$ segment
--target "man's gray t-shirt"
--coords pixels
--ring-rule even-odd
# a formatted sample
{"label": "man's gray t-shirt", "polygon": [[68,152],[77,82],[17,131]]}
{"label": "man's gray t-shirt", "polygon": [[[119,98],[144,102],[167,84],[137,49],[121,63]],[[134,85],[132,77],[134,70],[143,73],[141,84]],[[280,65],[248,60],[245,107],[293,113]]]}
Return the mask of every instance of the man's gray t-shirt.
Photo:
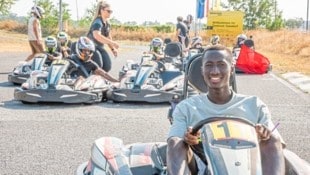
{"label": "man's gray t-shirt", "polygon": [[[207,118],[214,117],[225,117],[229,116],[234,117],[244,118],[256,124],[262,124],[266,126],[271,130],[275,127],[271,120],[271,115],[266,105],[257,97],[238,94],[233,92],[232,99],[228,103],[219,105],[213,103],[208,99],[207,94],[203,94],[191,97],[179,103],[176,107],[173,113],[173,123],[170,128],[170,131],[168,135],[168,138],[175,136],[178,137],[183,138],[184,134],[189,126],[193,126],[200,121]],[[280,136],[276,129],[273,133]],[[284,143],[282,139],[280,140]]]}

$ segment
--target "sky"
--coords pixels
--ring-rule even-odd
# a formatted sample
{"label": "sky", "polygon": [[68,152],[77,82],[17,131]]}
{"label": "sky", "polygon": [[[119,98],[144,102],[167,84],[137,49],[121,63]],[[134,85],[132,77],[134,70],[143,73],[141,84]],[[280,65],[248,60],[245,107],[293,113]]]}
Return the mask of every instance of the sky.
{"label": "sky", "polygon": [[[196,0],[107,0],[111,5],[113,12],[111,17],[114,17],[118,20],[122,22],[134,21],[140,24],[146,21],[157,21],[163,24],[167,22],[171,22],[176,23],[176,16],[183,16],[184,18],[189,14],[195,16],[196,6]],[[307,17],[307,0],[277,0],[278,4],[278,9],[283,11],[283,16],[285,19],[296,18],[302,18],[305,20]],[[83,17],[87,8],[91,8],[92,4],[96,3],[97,0],[62,0],[62,2],[69,4],[69,8],[71,11],[72,18],[75,19]],[[25,1],[29,1],[34,2],[31,0],[17,0],[16,4],[11,7],[11,12],[15,13],[19,16],[27,16],[27,14],[30,10],[34,3],[25,3]],[[58,4],[59,0],[51,0],[54,2],[54,6]]]}

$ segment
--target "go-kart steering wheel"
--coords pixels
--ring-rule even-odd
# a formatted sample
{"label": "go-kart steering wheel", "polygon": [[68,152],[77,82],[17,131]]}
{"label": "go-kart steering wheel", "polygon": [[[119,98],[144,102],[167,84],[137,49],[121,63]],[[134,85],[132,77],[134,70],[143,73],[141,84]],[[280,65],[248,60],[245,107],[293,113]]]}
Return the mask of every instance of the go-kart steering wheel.
{"label": "go-kart steering wheel", "polygon": [[157,61],[157,70],[158,68],[159,72],[163,72],[167,70],[166,69],[165,65],[163,61]]}
{"label": "go-kart steering wheel", "polygon": [[[192,132],[190,133],[195,134],[204,126],[204,125],[209,123],[224,120],[232,120],[241,122],[254,127],[255,125],[250,121],[246,119],[234,117],[213,117],[209,118],[202,120],[193,126]],[[191,148],[194,153],[199,156],[201,160],[207,165],[208,165],[208,162],[204,154],[203,147],[201,142],[200,141],[198,145],[190,145]]]}
{"label": "go-kart steering wheel", "polygon": [[202,120],[193,126],[192,133],[192,134],[196,134],[205,124],[217,121],[226,120],[232,120],[241,122],[249,125],[254,127],[255,125],[254,123],[248,120],[243,118],[231,117],[212,117],[210,118],[209,118]]}

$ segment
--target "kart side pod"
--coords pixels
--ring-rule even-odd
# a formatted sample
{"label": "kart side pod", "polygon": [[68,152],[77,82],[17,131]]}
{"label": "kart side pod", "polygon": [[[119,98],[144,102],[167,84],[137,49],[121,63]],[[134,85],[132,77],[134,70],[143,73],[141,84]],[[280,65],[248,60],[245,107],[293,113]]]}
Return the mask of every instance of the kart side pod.
{"label": "kart side pod", "polygon": [[166,147],[166,143],[137,143],[130,145],[123,145],[122,140],[114,137],[103,137],[96,140],[92,147],[91,160],[89,161],[84,173],[85,174],[92,172],[102,172],[102,174],[117,174],[121,175],[144,174],[162,174],[163,171],[166,171],[165,167],[164,162],[166,162],[165,157]]}

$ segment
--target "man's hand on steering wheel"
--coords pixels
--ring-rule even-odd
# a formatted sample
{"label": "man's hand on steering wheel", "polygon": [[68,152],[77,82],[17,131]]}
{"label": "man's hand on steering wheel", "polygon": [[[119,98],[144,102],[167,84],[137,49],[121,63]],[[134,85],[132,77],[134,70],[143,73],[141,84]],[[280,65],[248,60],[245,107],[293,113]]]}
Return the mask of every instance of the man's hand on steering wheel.
{"label": "man's hand on steering wheel", "polygon": [[200,140],[200,135],[201,135],[200,131],[196,131],[198,132],[193,134],[192,131],[192,127],[188,127],[188,128],[184,136],[184,142],[188,144],[189,145],[195,145],[199,144]]}
{"label": "man's hand on steering wheel", "polygon": [[256,133],[257,131],[258,138],[262,141],[266,141],[270,139],[272,132],[271,130],[270,130],[265,126],[261,124],[257,124],[255,127]]}

